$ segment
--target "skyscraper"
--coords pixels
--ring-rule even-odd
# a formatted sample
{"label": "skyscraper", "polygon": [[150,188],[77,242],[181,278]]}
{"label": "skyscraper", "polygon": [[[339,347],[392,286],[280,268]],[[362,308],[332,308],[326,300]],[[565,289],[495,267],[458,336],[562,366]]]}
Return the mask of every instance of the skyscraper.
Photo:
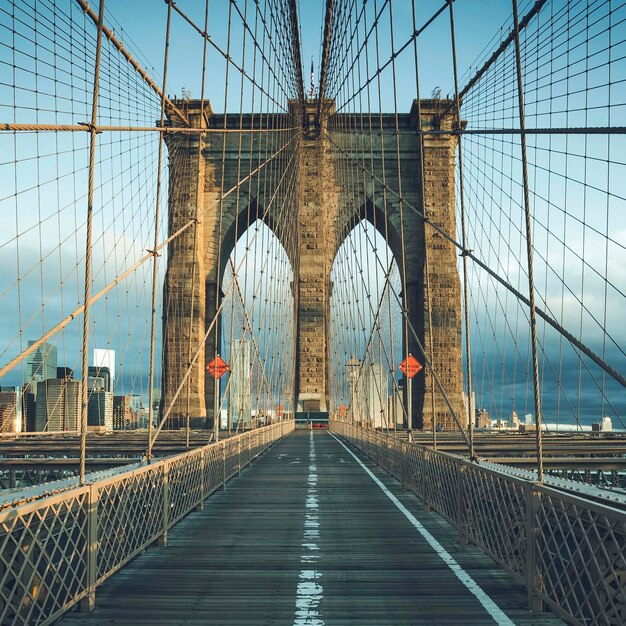
{"label": "skyscraper", "polygon": [[229,417],[229,421],[232,427],[236,428],[238,426],[242,428],[250,426],[252,410],[251,385],[250,358],[250,340],[242,339],[234,342],[233,347],[233,352],[231,374],[232,379],[230,383],[230,397],[228,409]]}
{"label": "skyscraper", "polygon": [[109,391],[114,391],[115,370],[115,351],[113,350],[95,348],[93,352],[93,365],[97,368],[108,368],[110,376],[110,386]]}
{"label": "skyscraper", "polygon": [[382,428],[387,425],[386,413],[388,405],[388,373],[385,369],[382,363],[373,363],[368,367],[363,369],[361,377],[362,405],[364,412],[364,419],[375,428]]}
{"label": "skyscraper", "polygon": [[52,378],[37,383],[36,415],[36,423],[37,431],[73,431],[78,430],[80,421],[81,401],[81,382],[70,378]]}
{"label": "skyscraper", "polygon": [[31,432],[36,432],[36,398],[35,394],[36,388],[30,388],[22,394],[22,431]]}
{"label": "skyscraper", "polygon": [[133,396],[114,396],[113,401],[113,426],[114,430],[122,430],[135,429],[138,425],[139,409],[135,410],[134,408]]}
{"label": "skyscraper", "polygon": [[[27,379],[26,383],[32,385],[34,390],[37,382],[56,377],[57,373],[57,347],[49,343],[44,343],[38,347],[27,362],[27,367],[26,371]],[[28,340],[28,346],[31,346],[36,342],[33,340]]]}
{"label": "skyscraper", "polygon": [[109,368],[105,366],[88,366],[88,390],[103,390],[108,392],[112,392],[112,388],[111,373]]}
{"label": "skyscraper", "polygon": [[87,424],[89,430],[102,431],[109,431],[113,430],[113,393],[108,391],[99,389],[89,391],[87,415]]}
{"label": "skyscraper", "polygon": [[10,387],[2,386],[0,389],[0,432],[19,432],[23,430],[22,421],[23,421],[21,387]]}

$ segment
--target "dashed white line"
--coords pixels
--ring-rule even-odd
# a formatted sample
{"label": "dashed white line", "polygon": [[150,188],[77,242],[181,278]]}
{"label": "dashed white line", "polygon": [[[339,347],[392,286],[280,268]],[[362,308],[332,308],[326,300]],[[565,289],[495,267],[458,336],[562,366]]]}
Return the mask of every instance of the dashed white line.
{"label": "dashed white line", "polygon": [[[309,453],[310,458],[307,494],[305,503],[306,509],[303,532],[301,564],[311,566],[319,559],[319,547],[316,542],[319,537],[319,503],[317,495],[317,480],[318,480],[313,432],[311,430]],[[296,594],[296,609],[294,626],[325,626],[325,621],[321,618],[318,608],[323,596],[323,587],[320,581],[322,573],[314,569],[304,569],[300,571]]]}

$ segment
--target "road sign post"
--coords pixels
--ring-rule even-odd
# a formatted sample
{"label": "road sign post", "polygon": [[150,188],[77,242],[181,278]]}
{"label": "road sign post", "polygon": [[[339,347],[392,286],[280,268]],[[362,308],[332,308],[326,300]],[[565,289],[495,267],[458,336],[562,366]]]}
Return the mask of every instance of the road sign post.
{"label": "road sign post", "polygon": [[407,432],[411,432],[412,428],[412,382],[413,378],[408,378],[408,400],[407,423]]}
{"label": "road sign post", "polygon": [[215,442],[219,441],[219,432],[221,417],[220,413],[219,390],[219,379],[230,370],[227,363],[217,354],[215,358],[209,362],[206,368],[214,378],[214,422]]}
{"label": "road sign post", "polygon": [[215,442],[219,442],[219,432],[221,419],[220,402],[220,385],[218,377],[214,377],[214,424]]}
{"label": "road sign post", "polygon": [[418,360],[410,354],[399,364],[399,369],[405,374],[408,383],[407,388],[407,431],[410,432],[412,427],[412,383],[413,377],[421,371],[424,368]]}

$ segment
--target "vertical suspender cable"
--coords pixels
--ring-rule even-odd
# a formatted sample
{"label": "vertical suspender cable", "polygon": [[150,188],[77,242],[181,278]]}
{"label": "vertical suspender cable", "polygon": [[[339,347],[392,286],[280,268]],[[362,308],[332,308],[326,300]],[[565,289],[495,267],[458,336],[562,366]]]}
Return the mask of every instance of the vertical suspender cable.
{"label": "vertical suspender cable", "polygon": [[[470,460],[475,458],[473,434],[473,418],[471,408],[472,387],[471,344],[469,318],[469,295],[467,261],[467,248],[463,169],[462,146],[461,135],[457,139],[459,170],[459,186],[461,221],[463,280],[463,301],[466,348],[467,404],[469,451]],[[454,17],[453,0],[448,0],[450,21],[455,94],[455,122],[459,130],[461,125],[460,102],[458,81],[456,47]]]}
{"label": "vertical suspender cable", "polygon": [[[203,182],[201,176],[200,158],[202,160],[202,135],[199,135],[197,149],[198,169],[198,176],[196,192],[196,203],[193,242],[194,257],[192,269],[191,297],[190,316],[190,327],[187,357],[187,365],[190,366],[192,355],[193,327],[196,301],[195,294],[196,288],[197,256],[196,251],[198,235],[198,228],[202,199],[201,187],[203,187]],[[203,61],[201,75],[200,116],[200,126],[202,127],[204,123],[204,96],[206,77],[207,43],[207,39],[205,35],[203,38]],[[190,448],[190,379],[188,379],[187,392],[186,421],[186,448]],[[208,16],[209,0],[205,0],[204,33],[208,32]]]}
{"label": "vertical suspender cable", "polygon": [[[409,333],[408,329],[409,317],[409,297],[407,277],[406,245],[404,208],[401,168],[400,145],[400,134],[398,122],[397,90],[394,37],[393,32],[393,21],[391,0],[389,0],[389,14],[391,49],[391,62],[393,86],[395,146],[396,150],[396,162],[398,183],[400,231],[401,251],[401,275],[403,295],[403,304],[405,315],[404,320],[404,335],[406,339],[406,350],[402,358],[409,358]],[[413,379],[407,377],[406,381],[407,387],[407,431],[411,431],[413,427]],[[379,93],[379,114],[382,120],[382,103],[380,99],[380,82],[381,68],[379,58],[378,31],[378,19],[374,23],[375,31],[377,66],[377,81]],[[381,158],[383,183],[386,187],[386,172],[383,153]],[[385,187],[383,187],[385,218],[387,223],[387,193]],[[384,138],[381,144],[384,152]],[[386,244],[390,245],[387,237]],[[376,7],[376,0],[373,6]],[[383,131],[381,126],[381,136]]]}
{"label": "vertical suspender cable", "polygon": [[[158,258],[157,252],[160,214],[160,198],[162,179],[163,147],[163,134],[159,132],[159,141],[155,206],[154,238],[152,284],[151,303],[151,336],[149,374],[148,436],[147,458],[149,462],[152,457],[152,448],[153,444],[152,431],[152,415],[154,399],[154,367],[156,343],[156,305]],[[163,83],[161,97],[160,127],[164,126],[167,78],[168,58],[171,18],[172,0],[169,0],[168,5],[165,43],[164,58]]]}
{"label": "vertical suspender cable", "polygon": [[[418,48],[417,36],[413,40],[417,110],[417,127],[419,146],[419,164],[421,213],[425,216],[427,215],[425,197],[425,182],[424,169],[425,165],[424,154],[424,139],[422,122],[421,99],[419,77]],[[432,296],[430,280],[429,249],[424,226],[424,240],[425,278],[427,302],[429,337],[429,348],[431,365],[434,369],[434,337],[432,317]],[[431,374],[430,378],[431,384],[431,405],[433,449],[437,449],[436,419],[435,404],[435,383],[434,378]],[[416,21],[415,0],[412,0],[412,22],[413,32],[417,32]]]}
{"label": "vertical suspender cable", "polygon": [[[215,279],[215,304],[216,312],[221,310],[221,278],[222,268],[221,264],[224,208],[224,190],[227,132],[227,118],[230,64],[226,61],[225,74],[224,109],[223,128],[224,132],[222,140],[222,161],[220,185],[217,249],[217,265]],[[219,441],[219,435],[221,416],[220,404],[219,400],[221,384],[218,378],[214,377],[213,425],[215,442]],[[227,40],[226,56],[230,59],[232,15],[232,3],[229,2]],[[217,319],[215,326],[214,349],[214,355],[218,357],[220,350],[221,320]]]}
{"label": "vertical suspender cable", "polygon": [[86,234],[85,274],[82,352],[82,386],[81,393],[80,462],[79,477],[81,486],[85,481],[86,449],[87,416],[88,408],[88,366],[89,332],[90,295],[91,281],[93,210],[94,180],[96,145],[96,131],[99,90],[100,68],[104,12],[104,0],[100,0],[97,28],[97,35],[92,104],[90,131],[89,165],[88,176],[88,192]]}
{"label": "vertical suspender cable", "polygon": [[542,431],[541,396],[539,382],[539,375],[537,341],[536,322],[535,293],[533,267],[533,252],[528,173],[523,88],[519,31],[518,7],[517,0],[512,0],[514,24],[514,34],[519,117],[520,129],[520,140],[522,163],[525,221],[526,233],[526,245],[528,269],[529,296],[530,308],[530,323],[533,369],[533,378],[535,413],[536,435],[537,477],[539,482],[543,482]]}

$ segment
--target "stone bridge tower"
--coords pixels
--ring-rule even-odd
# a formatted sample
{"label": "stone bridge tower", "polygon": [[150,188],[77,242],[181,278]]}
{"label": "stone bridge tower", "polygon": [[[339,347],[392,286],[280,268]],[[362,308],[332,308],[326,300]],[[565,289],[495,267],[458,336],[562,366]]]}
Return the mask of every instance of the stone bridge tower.
{"label": "stone bridge tower", "polygon": [[[296,312],[296,384],[294,403],[300,411],[326,411],[330,409],[329,332],[331,287],[330,272],[335,255],[357,220],[369,220],[386,238],[401,269],[403,230],[407,293],[402,293],[405,311],[427,353],[432,331],[434,344],[433,365],[457,413],[463,420],[460,291],[455,248],[430,228],[425,229],[422,219],[406,205],[421,207],[421,185],[419,143],[416,131],[416,102],[409,113],[399,116],[400,173],[396,157],[395,115],[382,115],[384,134],[373,130],[376,178],[381,179],[384,166],[386,185],[396,190],[401,176],[405,205],[401,207],[397,197],[375,184],[365,199],[342,187],[337,166],[348,148],[328,140],[327,123],[334,104],[324,102],[320,132],[306,132],[293,137],[294,160],[285,158],[281,163],[296,163],[292,174],[298,178],[291,224],[282,223],[271,207],[268,211],[258,202],[254,181],[242,185],[238,194],[226,195],[220,203],[221,194],[235,186],[241,175],[239,155],[253,154],[252,168],[271,156],[271,149],[251,146],[256,134],[248,132],[212,133],[211,129],[258,129],[259,115],[215,115],[208,104],[202,112],[198,101],[183,103],[192,126],[209,129],[204,134],[171,131],[166,136],[170,162],[168,227],[170,235],[187,225],[185,232],[170,243],[164,290],[163,357],[163,406],[171,404],[191,356],[199,349],[199,358],[170,413],[174,420],[190,415],[194,427],[210,426],[213,420],[214,386],[204,367],[219,348],[219,323],[211,324],[220,301],[223,270],[237,239],[256,219],[263,219],[282,242],[294,270],[294,304]],[[425,135],[424,201],[427,217],[451,235],[455,235],[455,135]],[[423,372],[414,379],[412,424],[415,429],[432,425],[429,373]],[[433,128],[447,101],[421,101],[423,128]],[[425,246],[429,246],[432,328],[428,328],[424,274]],[[286,114],[263,115],[264,129],[286,129],[294,123]],[[453,428],[451,415],[437,391],[435,420]],[[402,338],[405,350],[420,358],[420,351],[411,332]],[[438,122],[444,128],[451,128],[451,115]],[[314,115],[317,102],[307,103],[307,113]]]}

